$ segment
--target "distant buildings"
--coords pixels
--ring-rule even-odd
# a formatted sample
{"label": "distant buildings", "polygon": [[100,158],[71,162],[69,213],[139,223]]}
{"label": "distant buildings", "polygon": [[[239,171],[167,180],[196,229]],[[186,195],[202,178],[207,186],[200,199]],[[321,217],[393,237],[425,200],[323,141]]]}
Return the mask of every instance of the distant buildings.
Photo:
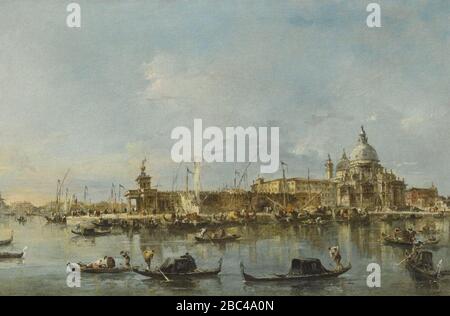
{"label": "distant buildings", "polygon": [[438,190],[433,184],[430,188],[418,188],[414,187],[406,191],[406,195],[405,196],[407,205],[416,207],[421,208],[426,208],[435,206],[439,199]]}
{"label": "distant buildings", "polygon": [[334,171],[334,164],[329,156],[325,166],[326,179],[304,179],[300,178],[278,179],[266,181],[259,177],[252,186],[253,192],[266,193],[302,193],[315,194],[323,206],[337,206],[366,208],[387,207],[405,207],[405,194],[406,186],[403,180],[397,177],[392,171],[388,171],[380,164],[377,152],[368,142],[367,134],[362,126],[358,141],[349,159],[344,152]]}
{"label": "distant buildings", "polygon": [[[252,186],[252,191],[256,193],[275,194],[280,194],[284,193],[298,196],[304,206],[315,205],[332,206],[336,206],[336,185],[331,181],[323,179],[294,178],[266,180],[263,178],[257,178]],[[286,184],[286,190],[283,189],[284,180]]]}
{"label": "distant buildings", "polygon": [[[393,171],[389,171],[381,165],[377,152],[369,143],[365,130],[362,126],[357,142],[349,157],[344,151],[336,166],[329,155],[325,165],[325,179],[317,179],[294,177],[273,179],[267,180],[261,177],[255,180],[251,187],[251,192],[236,189],[220,191],[201,192],[202,212],[213,212],[247,208],[257,208],[259,197],[270,205],[279,204],[294,207],[314,207],[319,206],[369,208],[369,209],[402,208],[409,206],[424,208],[448,204],[448,199],[444,199],[438,196],[437,189],[433,186],[429,188],[412,188],[407,191],[404,180],[395,175]],[[176,210],[176,205],[180,204],[180,191],[158,191],[156,187],[152,187],[151,176],[147,174],[144,160],[141,166],[141,171],[136,180],[139,188],[126,191],[125,196],[128,201],[128,210],[134,210],[152,212],[172,212]]]}

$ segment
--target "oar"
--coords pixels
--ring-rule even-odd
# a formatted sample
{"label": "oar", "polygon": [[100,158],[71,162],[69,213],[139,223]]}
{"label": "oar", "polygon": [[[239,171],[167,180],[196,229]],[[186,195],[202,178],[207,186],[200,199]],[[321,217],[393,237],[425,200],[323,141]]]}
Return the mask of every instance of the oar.
{"label": "oar", "polygon": [[170,282],[171,280],[160,270],[162,269],[158,269],[158,270],[163,276],[166,280],[166,282]]}
{"label": "oar", "polygon": [[400,265],[410,257],[407,257],[403,259],[403,260],[396,264],[398,267]]}

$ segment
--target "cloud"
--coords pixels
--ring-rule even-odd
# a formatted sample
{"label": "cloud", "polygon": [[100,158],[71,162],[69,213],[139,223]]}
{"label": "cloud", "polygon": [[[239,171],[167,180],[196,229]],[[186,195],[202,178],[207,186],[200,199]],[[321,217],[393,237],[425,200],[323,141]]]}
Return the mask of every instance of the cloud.
{"label": "cloud", "polygon": [[415,115],[416,116],[412,116],[401,119],[400,123],[403,129],[408,130],[406,131],[411,131],[420,126],[425,122],[425,118],[423,116]]}

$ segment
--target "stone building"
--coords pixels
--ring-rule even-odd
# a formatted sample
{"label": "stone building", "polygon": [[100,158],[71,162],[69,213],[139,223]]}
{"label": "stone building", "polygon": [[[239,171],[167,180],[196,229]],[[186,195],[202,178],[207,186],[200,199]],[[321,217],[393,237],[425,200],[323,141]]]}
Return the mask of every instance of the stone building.
{"label": "stone building", "polygon": [[412,206],[420,208],[425,208],[435,206],[439,198],[438,191],[436,187],[433,185],[429,188],[419,188],[413,187],[407,190],[405,196],[407,206]]}
{"label": "stone building", "polygon": [[[266,180],[263,178],[257,178],[252,186],[252,191],[256,193],[267,194],[281,194],[298,195],[303,197],[300,200],[306,204],[305,206],[312,205],[335,206],[336,187],[335,183],[327,179],[312,179],[295,177],[293,178]],[[285,188],[282,187],[285,182]]]}
{"label": "stone building", "polygon": [[138,211],[145,211],[149,212],[154,211],[170,211],[173,209],[173,205],[172,201],[176,193],[170,192],[159,192],[156,188],[152,188],[151,181],[151,176],[146,174],[145,159],[141,166],[141,172],[135,180],[138,184],[138,188],[126,191],[124,196],[127,198],[128,206],[128,210],[130,211],[134,209]]}
{"label": "stone building", "polygon": [[350,158],[347,157],[345,151],[336,166],[336,174],[332,179],[336,184],[337,200],[336,202],[338,206],[356,207],[362,208],[371,207],[401,207],[405,206],[405,192],[406,186],[403,180],[397,177],[392,170],[388,171],[381,165],[376,151],[368,142],[368,138],[363,127],[361,127],[361,131],[356,145],[352,151]]}

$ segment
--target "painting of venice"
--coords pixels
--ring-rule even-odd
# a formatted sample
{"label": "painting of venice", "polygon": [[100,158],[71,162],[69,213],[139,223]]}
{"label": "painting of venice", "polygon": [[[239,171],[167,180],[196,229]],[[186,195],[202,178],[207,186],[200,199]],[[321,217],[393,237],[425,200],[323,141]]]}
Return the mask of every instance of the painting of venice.
{"label": "painting of venice", "polygon": [[[282,296],[450,296],[450,38],[448,28],[450,8],[446,0],[357,1],[323,0],[245,1],[241,0],[59,1],[0,1],[0,296],[179,296],[176,310],[274,310],[273,301],[262,298]],[[220,306],[188,301],[191,296],[237,296],[256,297],[250,301],[226,301]]]}

